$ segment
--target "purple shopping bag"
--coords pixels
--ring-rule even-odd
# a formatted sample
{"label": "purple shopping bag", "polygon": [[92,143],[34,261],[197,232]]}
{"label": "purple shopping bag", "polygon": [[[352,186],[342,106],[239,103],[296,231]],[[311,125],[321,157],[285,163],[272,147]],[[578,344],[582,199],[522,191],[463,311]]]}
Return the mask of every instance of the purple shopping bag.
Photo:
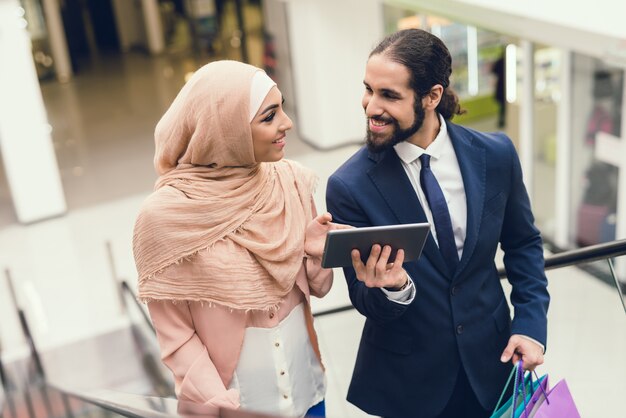
{"label": "purple shopping bag", "polygon": [[[556,384],[546,395],[540,394],[531,411],[528,417],[537,418],[581,418],[565,379],[563,379]],[[527,418],[523,414],[522,417]]]}

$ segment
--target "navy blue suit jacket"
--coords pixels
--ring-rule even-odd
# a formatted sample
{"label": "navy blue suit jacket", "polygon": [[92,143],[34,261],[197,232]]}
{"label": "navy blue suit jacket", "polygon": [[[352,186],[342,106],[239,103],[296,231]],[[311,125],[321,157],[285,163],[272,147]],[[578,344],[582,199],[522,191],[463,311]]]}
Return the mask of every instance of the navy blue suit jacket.
{"label": "navy blue suit jacket", "polygon": [[[480,402],[486,408],[493,408],[512,365],[499,360],[511,334],[523,334],[546,344],[547,310],[549,301],[540,233],[535,226],[528,196],[523,183],[520,163],[512,142],[502,133],[485,134],[447,122],[448,130],[460,166],[467,199],[467,230],[462,257],[455,273],[450,273],[433,238],[429,237],[419,261],[405,263],[404,267],[415,283],[417,292],[414,301],[408,305],[402,305],[388,300],[380,289],[367,287],[357,280],[353,268],[344,269],[352,303],[366,319],[348,396],[349,401],[371,414],[396,417],[434,417],[444,408],[453,390],[459,367],[463,367]],[[394,148],[379,154],[370,153],[364,146],[329,178],[327,189],[327,207],[333,216],[333,221],[359,227],[421,222],[428,221]],[[514,307],[513,322],[493,260],[499,243],[503,250],[508,279],[512,285],[511,301]]]}

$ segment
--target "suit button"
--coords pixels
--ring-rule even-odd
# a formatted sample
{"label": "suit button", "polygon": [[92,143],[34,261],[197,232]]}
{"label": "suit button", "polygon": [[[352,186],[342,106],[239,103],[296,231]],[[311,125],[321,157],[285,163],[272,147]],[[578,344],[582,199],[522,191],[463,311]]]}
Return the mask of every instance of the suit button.
{"label": "suit button", "polygon": [[453,296],[457,294],[458,290],[457,286],[453,286],[450,291],[451,295],[453,295]]}
{"label": "suit button", "polygon": [[464,329],[462,325],[458,325],[456,329],[457,334],[459,334],[459,335],[463,333]]}

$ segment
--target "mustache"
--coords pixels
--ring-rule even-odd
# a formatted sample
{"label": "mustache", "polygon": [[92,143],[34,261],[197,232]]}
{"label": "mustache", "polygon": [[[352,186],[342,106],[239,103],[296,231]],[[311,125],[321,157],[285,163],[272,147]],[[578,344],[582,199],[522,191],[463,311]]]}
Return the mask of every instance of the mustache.
{"label": "mustache", "polygon": [[379,122],[388,123],[393,123],[395,119],[391,118],[387,118],[382,116],[371,116],[373,117],[369,117],[369,119]]}

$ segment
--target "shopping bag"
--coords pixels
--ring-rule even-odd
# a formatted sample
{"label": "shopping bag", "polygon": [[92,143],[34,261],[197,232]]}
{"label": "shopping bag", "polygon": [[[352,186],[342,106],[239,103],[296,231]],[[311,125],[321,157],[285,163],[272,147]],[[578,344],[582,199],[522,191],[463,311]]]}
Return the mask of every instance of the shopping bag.
{"label": "shopping bag", "polygon": [[[514,418],[530,418],[530,413],[532,409],[532,403],[533,399],[537,400],[546,398],[546,390],[548,387],[548,375],[544,375],[540,377],[535,373],[537,380],[533,382],[532,377],[532,372],[528,372],[526,379],[531,381],[528,385],[530,393],[527,394],[523,389],[522,394],[523,392],[522,398],[518,397],[514,400],[512,409],[514,412],[512,416]],[[522,389],[526,387],[525,385]]]}
{"label": "shopping bag", "polygon": [[562,379],[550,390],[545,395],[541,395],[532,407],[528,418],[581,418],[568,386],[566,380]]}
{"label": "shopping bag", "polygon": [[547,395],[549,388],[549,376],[545,375],[540,379],[534,371],[536,377],[539,382],[537,389],[532,394],[528,402],[520,416],[520,418],[531,418],[532,414],[535,412],[538,407],[545,399]]}
{"label": "shopping bag", "polygon": [[[542,383],[543,383],[548,376],[543,376],[535,381],[533,381],[531,373],[525,374],[523,367],[523,362],[521,359],[514,367],[506,383],[499,399],[493,413],[490,418],[520,418],[527,407],[529,402]],[[513,377],[514,377],[513,395],[502,405],[502,401]]]}

